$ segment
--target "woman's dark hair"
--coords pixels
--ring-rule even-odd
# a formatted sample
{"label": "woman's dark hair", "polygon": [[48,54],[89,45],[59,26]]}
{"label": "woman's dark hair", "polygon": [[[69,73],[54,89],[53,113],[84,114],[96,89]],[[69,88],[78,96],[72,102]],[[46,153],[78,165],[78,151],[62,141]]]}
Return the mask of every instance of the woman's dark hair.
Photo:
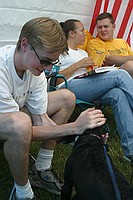
{"label": "woman's dark hair", "polygon": [[67,40],[68,39],[68,35],[70,31],[74,31],[77,27],[76,28],[75,22],[81,22],[79,20],[73,19],[68,19],[70,20],[66,20],[65,22],[60,22],[60,24],[66,35]]}

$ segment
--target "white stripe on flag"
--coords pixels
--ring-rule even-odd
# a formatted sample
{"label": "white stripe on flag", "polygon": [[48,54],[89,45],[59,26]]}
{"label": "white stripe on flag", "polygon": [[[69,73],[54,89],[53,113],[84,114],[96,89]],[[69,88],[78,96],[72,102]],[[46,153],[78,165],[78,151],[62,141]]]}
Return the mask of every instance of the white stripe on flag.
{"label": "white stripe on flag", "polygon": [[130,41],[132,50],[133,50],[133,28],[130,36]]}

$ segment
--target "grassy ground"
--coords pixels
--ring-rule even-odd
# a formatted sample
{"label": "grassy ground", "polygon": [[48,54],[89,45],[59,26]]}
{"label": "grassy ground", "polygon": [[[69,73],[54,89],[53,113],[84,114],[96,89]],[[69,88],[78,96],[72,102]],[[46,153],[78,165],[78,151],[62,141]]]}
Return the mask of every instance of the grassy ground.
{"label": "grassy ground", "polygon": [[[111,134],[109,136],[109,142],[108,140],[109,148],[109,152],[113,160],[115,165],[116,165],[126,178],[129,182],[130,181],[131,175],[131,168],[129,164],[123,159],[123,153],[122,149],[120,145],[118,133],[113,133],[116,127],[111,109],[108,108],[104,110],[104,111],[107,118],[107,122],[111,130]],[[8,200],[13,184],[12,175],[11,177],[10,171],[8,167],[8,165],[5,159],[2,151],[0,151],[0,200]],[[72,150],[69,146],[59,144],[61,145],[58,145],[55,151],[53,162],[53,168],[55,172],[61,181],[63,181],[63,174],[65,163]],[[57,195],[52,195],[45,191],[41,189],[34,188],[35,195],[37,196],[37,200],[60,200],[60,197],[56,196]],[[31,151],[30,151],[35,157],[39,148],[39,143],[35,142],[34,142],[31,147]]]}

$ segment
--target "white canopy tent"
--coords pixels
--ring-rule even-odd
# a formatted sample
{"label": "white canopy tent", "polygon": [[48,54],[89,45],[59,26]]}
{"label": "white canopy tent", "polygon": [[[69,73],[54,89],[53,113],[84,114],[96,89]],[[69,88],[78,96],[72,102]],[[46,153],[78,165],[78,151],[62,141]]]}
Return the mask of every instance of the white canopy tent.
{"label": "white canopy tent", "polygon": [[[5,0],[1,0],[0,3],[0,46],[7,44],[15,44],[18,39],[19,34],[20,30],[24,23],[33,18],[41,16],[45,16],[57,19],[59,21],[64,21],[68,19],[73,18],[78,19],[82,21],[86,29],[90,30],[90,28],[95,9],[100,6],[99,12],[103,12],[106,6],[106,10],[110,12],[112,11],[115,4],[119,2],[120,6],[118,10],[118,4],[116,9],[117,15],[116,22],[117,26],[115,34],[117,35],[121,23],[123,19],[124,13],[129,12],[128,10],[130,10],[130,15],[127,24],[123,37],[126,41],[130,31],[130,42],[133,48],[133,34],[132,28],[133,20],[133,11],[131,11],[128,6],[129,2],[133,5],[133,0],[92,0],[55,0],[48,1],[46,0],[24,0],[26,1],[20,0],[11,0],[13,1]],[[96,36],[96,32],[94,28],[92,35]]]}

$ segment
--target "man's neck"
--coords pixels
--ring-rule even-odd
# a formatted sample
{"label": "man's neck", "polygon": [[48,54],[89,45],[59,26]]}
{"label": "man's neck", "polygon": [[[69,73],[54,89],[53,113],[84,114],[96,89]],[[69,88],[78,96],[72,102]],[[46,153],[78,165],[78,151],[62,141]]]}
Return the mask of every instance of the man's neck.
{"label": "man's neck", "polygon": [[22,80],[25,70],[22,70],[22,66],[21,68],[22,65],[22,62],[20,54],[22,53],[20,51],[19,53],[16,49],[14,55],[14,64],[16,71],[17,74]]}

